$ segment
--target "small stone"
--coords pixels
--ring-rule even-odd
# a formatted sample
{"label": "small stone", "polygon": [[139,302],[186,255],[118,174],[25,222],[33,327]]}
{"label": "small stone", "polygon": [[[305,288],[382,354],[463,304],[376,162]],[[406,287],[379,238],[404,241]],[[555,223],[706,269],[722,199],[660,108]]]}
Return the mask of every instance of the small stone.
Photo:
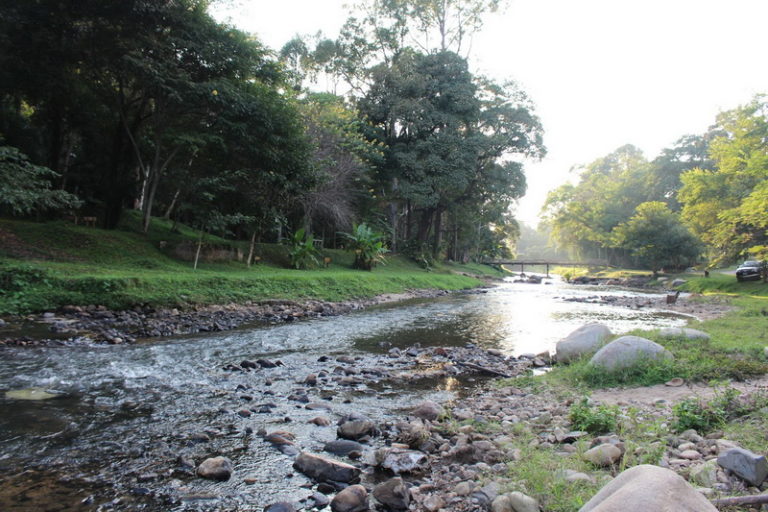
{"label": "small stone", "polygon": [[332,512],[360,512],[369,510],[368,503],[368,491],[361,485],[357,484],[348,487],[339,492],[330,502]]}
{"label": "small stone", "polygon": [[680,456],[681,458],[689,460],[698,460],[702,458],[702,457],[701,453],[695,450],[686,450],[682,452],[681,451]]}
{"label": "small stone", "polygon": [[309,420],[309,423],[312,423],[318,426],[329,426],[331,423],[330,419],[326,417],[319,416]]}
{"label": "small stone", "polygon": [[590,449],[583,454],[584,459],[599,467],[604,467],[612,465],[618,461],[621,458],[622,454],[621,450],[616,446],[612,444],[605,443]]}
{"label": "small stone", "polygon": [[471,493],[474,486],[471,482],[463,481],[455,486],[454,491],[457,495],[462,496],[467,496]]}
{"label": "small stone", "polygon": [[197,469],[197,475],[203,478],[220,481],[226,481],[231,477],[233,470],[232,464],[230,460],[224,457],[218,456],[220,457],[209,458],[203,461]]}
{"label": "small stone", "polygon": [[374,498],[384,505],[393,510],[407,510],[410,503],[410,493],[402,478],[398,477],[389,480],[376,486],[373,491]]}
{"label": "small stone", "polygon": [[432,401],[424,401],[419,404],[413,409],[412,414],[417,417],[430,421],[434,421],[444,414],[444,410],[442,406]]}
{"label": "small stone", "polygon": [[718,482],[717,476],[718,464],[714,459],[692,467],[690,471],[690,480],[696,484],[707,488],[711,488]]}
{"label": "small stone", "polygon": [[445,506],[445,502],[441,496],[433,494],[426,498],[423,502],[423,507],[429,512],[436,512]]}
{"label": "small stone", "polygon": [[539,512],[540,508],[539,503],[533,498],[519,492],[514,492],[499,496],[492,502],[491,506],[492,512]]}
{"label": "small stone", "polygon": [[297,510],[293,504],[286,502],[281,502],[277,503],[271,504],[264,508],[264,512],[295,512]]}

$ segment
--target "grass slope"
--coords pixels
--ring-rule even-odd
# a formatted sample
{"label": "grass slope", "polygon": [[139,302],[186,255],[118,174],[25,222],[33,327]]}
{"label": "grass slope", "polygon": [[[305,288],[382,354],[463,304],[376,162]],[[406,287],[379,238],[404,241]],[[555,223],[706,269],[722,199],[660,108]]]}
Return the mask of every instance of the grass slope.
{"label": "grass slope", "polygon": [[[351,269],[353,256],[337,249],[322,251],[333,260],[327,268],[305,271],[286,269],[287,253],[285,247],[272,244],[258,244],[257,253],[263,260],[250,268],[239,262],[203,263],[194,271],[191,263],[174,258],[170,248],[179,243],[195,243],[196,233],[181,225],[179,232],[172,232],[170,223],[155,218],[147,236],[139,232],[137,216],[129,216],[119,230],[108,231],[60,222],[41,223],[0,220],[0,235],[6,243],[0,245],[0,314],[20,314],[54,309],[65,304],[100,304],[117,309],[139,304],[151,304],[159,306],[185,306],[278,299],[317,299],[334,301],[401,292],[411,289],[463,289],[480,285],[479,276],[500,275],[495,269],[477,265],[445,265],[427,272],[405,258],[397,256],[388,257],[388,264],[367,272]],[[247,243],[229,241],[216,237],[206,237],[207,243],[247,250]]]}

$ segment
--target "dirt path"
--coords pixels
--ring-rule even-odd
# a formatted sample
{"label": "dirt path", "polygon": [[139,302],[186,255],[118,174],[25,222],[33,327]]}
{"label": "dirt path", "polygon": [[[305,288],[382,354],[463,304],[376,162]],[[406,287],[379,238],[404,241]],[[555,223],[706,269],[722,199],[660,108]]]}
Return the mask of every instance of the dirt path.
{"label": "dirt path", "polygon": [[[662,400],[669,404],[678,402],[689,397],[711,398],[716,393],[716,388],[705,384],[695,383],[686,383],[678,387],[670,386],[663,384],[645,387],[603,390],[593,392],[591,396],[595,400],[601,403],[617,405],[633,405],[646,406],[655,404]],[[743,382],[730,382],[729,386],[743,392],[768,391],[768,375],[762,377]]]}

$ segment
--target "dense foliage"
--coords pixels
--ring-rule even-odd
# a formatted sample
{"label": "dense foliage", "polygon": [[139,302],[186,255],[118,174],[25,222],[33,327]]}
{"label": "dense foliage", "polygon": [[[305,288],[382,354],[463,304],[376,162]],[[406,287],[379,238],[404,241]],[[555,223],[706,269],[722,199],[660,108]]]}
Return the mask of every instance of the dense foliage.
{"label": "dense foliage", "polygon": [[[432,259],[467,259],[504,254],[517,229],[508,207],[526,191],[520,158],[543,155],[542,128],[527,97],[512,84],[496,84],[471,72],[464,54],[470,35],[482,27],[484,16],[506,4],[500,0],[360,2],[336,39],[297,37],[275,55],[254,37],[212,19],[207,0],[128,0],[120,2],[42,0],[2,4],[0,22],[0,135],[18,166],[3,168],[4,210],[18,216],[73,209],[73,214],[97,217],[102,228],[116,228],[125,209],[140,209],[146,233],[157,215],[198,228],[200,244],[211,233],[251,240],[250,262],[257,242],[276,241],[300,229],[319,246],[335,247],[344,241],[339,233],[364,225],[384,235],[376,242],[396,250],[414,249]],[[328,93],[312,93],[304,86],[324,76],[329,87]],[[348,91],[343,97],[335,93],[340,84]]]}

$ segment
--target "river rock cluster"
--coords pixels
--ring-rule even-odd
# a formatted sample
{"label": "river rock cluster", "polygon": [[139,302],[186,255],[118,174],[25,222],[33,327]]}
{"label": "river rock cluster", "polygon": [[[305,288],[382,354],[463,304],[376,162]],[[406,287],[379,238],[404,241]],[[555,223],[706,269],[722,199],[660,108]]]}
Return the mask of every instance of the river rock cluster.
{"label": "river rock cluster", "polygon": [[[517,441],[524,436],[529,448],[555,454],[564,461],[573,460],[573,468],[583,468],[586,461],[591,470],[564,469],[551,477],[566,482],[600,483],[603,489],[581,510],[600,512],[647,510],[642,504],[655,503],[660,507],[671,506],[670,510],[716,510],[707,498],[719,493],[757,493],[768,475],[768,461],[722,437],[721,431],[702,437],[693,429],[657,442],[658,459],[654,465],[638,465],[623,473],[618,470],[624,459],[637,456],[649,448],[632,445],[619,434],[596,436],[572,428],[568,410],[573,401],[548,390],[530,390],[513,386],[489,386],[466,398],[449,405],[427,401],[411,405],[402,417],[378,423],[357,413],[333,418],[328,409],[319,408],[325,421],[312,420],[316,428],[335,430],[336,440],[315,447],[293,434],[289,425],[270,431],[264,429],[256,433],[263,441],[293,459],[290,467],[307,478],[306,495],[291,502],[263,503],[264,511],[289,511],[330,508],[332,512],[361,512],[371,510],[447,512],[451,511],[538,512],[542,505],[533,497],[521,491],[526,485],[511,478],[509,469],[524,457]],[[669,405],[642,407],[632,421],[662,421],[669,416]],[[205,476],[200,468],[226,466],[226,461],[206,459],[197,467],[197,475]],[[236,465],[231,478],[238,478]]]}

